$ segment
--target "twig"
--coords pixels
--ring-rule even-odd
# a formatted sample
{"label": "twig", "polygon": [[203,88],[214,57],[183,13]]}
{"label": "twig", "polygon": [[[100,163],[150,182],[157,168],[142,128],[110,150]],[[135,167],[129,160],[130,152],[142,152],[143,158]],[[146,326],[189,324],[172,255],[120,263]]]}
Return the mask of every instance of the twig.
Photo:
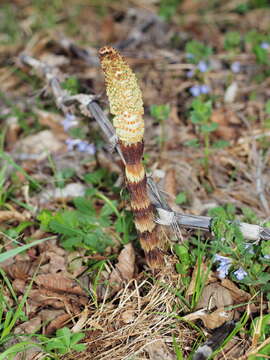
{"label": "twig", "polygon": [[[59,76],[61,75],[59,70],[44,63],[28,55],[21,55],[20,60],[22,63],[28,65],[38,71],[47,81],[52,90],[57,106],[65,113],[70,112],[69,106],[78,103],[82,112],[82,107],[90,111],[92,115],[98,123],[102,131],[111,147],[116,149],[123,161],[124,160],[117,142],[117,137],[114,129],[111,123],[96,101],[97,97],[93,95],[80,94],[72,96],[65,90],[61,88]],[[158,187],[150,177],[147,178],[148,190],[150,192],[151,200],[157,211],[158,215],[156,222],[165,226],[171,226],[178,236],[181,227],[190,229],[194,229],[203,231],[212,232],[212,226],[213,218],[205,216],[199,216],[183,214],[173,211],[167,203]],[[257,225],[239,222],[239,226],[240,230],[246,240],[259,242],[263,240],[270,240],[270,229]]]}
{"label": "twig", "polygon": [[98,123],[108,143],[110,144],[111,150],[116,148],[124,163],[124,160],[120,149],[117,143],[118,140],[113,127],[111,123],[108,119],[95,100],[97,99],[97,96],[93,95],[82,94],[70,95],[68,91],[64,90],[61,86],[61,79],[65,76],[55,67],[50,66],[45,63],[23,53],[18,59],[24,64],[32,67],[47,80],[47,82],[52,91],[56,104],[62,111],[66,115],[71,112],[70,107],[74,104],[79,104],[81,113],[89,116],[89,111]]}
{"label": "twig", "polygon": [[62,35],[60,35],[58,39],[59,45],[66,50],[66,51],[75,56],[82,59],[86,64],[94,66],[98,66],[99,64],[99,59],[96,52],[94,50],[81,47],[74,43],[73,41]]}

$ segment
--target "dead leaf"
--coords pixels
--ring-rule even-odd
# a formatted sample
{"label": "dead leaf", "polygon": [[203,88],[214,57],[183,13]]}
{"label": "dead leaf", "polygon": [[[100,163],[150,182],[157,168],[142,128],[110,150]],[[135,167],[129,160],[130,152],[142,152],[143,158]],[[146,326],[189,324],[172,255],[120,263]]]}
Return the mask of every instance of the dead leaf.
{"label": "dead leaf", "polygon": [[64,119],[64,117],[56,113],[54,113],[39,109],[35,109],[34,111],[38,116],[40,124],[49,127],[53,132],[57,134],[58,139],[63,140],[67,139],[68,138],[68,134],[64,132],[63,125],[62,127],[61,123]]}
{"label": "dead leaf", "polygon": [[118,257],[118,262],[115,267],[111,272],[107,269],[101,272],[99,279],[99,284],[97,287],[96,292],[99,299],[108,298],[112,296],[124,286],[124,281],[128,282],[134,277],[135,255],[133,247],[131,243],[129,243],[123,248]]}
{"label": "dead leaf", "polygon": [[163,340],[156,340],[158,341],[154,341],[146,346],[145,349],[148,353],[150,360],[176,360],[176,356],[170,353],[167,347],[167,346]]}
{"label": "dead leaf", "polygon": [[[39,252],[42,253],[46,253],[47,251],[52,252],[61,256],[65,256],[66,255],[66,251],[62,248],[58,246],[56,237],[53,239],[47,242],[44,242],[38,245]],[[35,238],[37,239],[41,238],[46,234],[42,233],[37,233]]]}
{"label": "dead leaf", "polygon": [[49,263],[41,267],[42,271],[42,272],[46,273],[47,272],[53,274],[57,273],[61,271],[65,271],[66,269],[66,258],[53,252],[48,251],[44,253],[44,257],[49,258]]}
{"label": "dead leaf", "polygon": [[134,274],[135,259],[135,255],[133,247],[131,243],[130,243],[126,245],[125,245],[123,249],[120,253],[118,258],[118,262],[115,267],[115,268],[110,275],[109,282],[113,289],[117,291],[120,289],[123,283],[123,280],[128,281],[129,281],[133,278]]}
{"label": "dead leaf", "polygon": [[50,335],[54,333],[56,330],[62,328],[71,318],[71,316],[72,315],[64,313],[66,314],[60,315],[52,321],[51,322],[47,327],[45,331],[46,336],[47,335]]}
{"label": "dead leaf", "polygon": [[36,317],[17,326],[16,327],[14,331],[15,334],[19,334],[23,333],[28,334],[32,334],[36,332],[41,326],[41,318],[40,316],[36,316]]}
{"label": "dead leaf", "polygon": [[43,322],[47,324],[49,322],[61,315],[65,314],[65,311],[63,310],[54,310],[44,309],[39,312],[39,316],[41,317],[42,321]]}
{"label": "dead leaf", "polygon": [[33,274],[33,263],[30,261],[16,261],[15,263],[9,266],[4,267],[4,269],[8,274],[8,275],[14,279],[26,280],[27,279],[29,275]]}
{"label": "dead leaf", "polygon": [[[206,286],[203,290],[199,301],[195,309],[199,309],[203,308],[208,310],[205,314],[197,312],[197,318],[201,319],[206,327],[210,329],[213,329],[220,326],[225,322],[233,319],[234,311],[231,310],[225,311],[224,308],[233,304],[233,300],[231,295],[229,291],[225,288],[217,283],[213,283]],[[208,312],[212,309],[216,309],[211,313]]]}
{"label": "dead leaf", "polygon": [[39,201],[40,204],[44,204],[49,202],[52,201],[60,201],[73,199],[75,197],[84,196],[84,195],[86,188],[83,184],[79,183],[68,183],[64,188],[60,188],[48,189],[41,192],[38,197]]}
{"label": "dead leaf", "polygon": [[239,135],[239,129],[233,125],[239,124],[239,120],[237,119],[235,114],[231,111],[223,107],[224,108],[217,109],[213,111],[211,116],[211,120],[216,123],[219,124],[218,128],[214,131],[214,134],[218,137],[228,141],[233,140],[235,140]]}
{"label": "dead leaf", "polygon": [[234,304],[239,304],[247,302],[251,299],[251,295],[243,290],[238,288],[233,282],[226,278],[221,281],[221,285],[229,290],[234,302]]}
{"label": "dead leaf", "polygon": [[19,279],[16,279],[12,282],[12,286],[15,292],[16,291],[18,293],[24,293],[26,286],[26,282],[23,280]]}
{"label": "dead leaf", "polygon": [[233,304],[233,300],[230,291],[225,288],[218,283],[214,283],[206,286],[203,290],[200,298],[196,307],[196,309],[204,308],[208,308],[210,310],[214,308],[218,308],[232,305]]}
{"label": "dead leaf", "polygon": [[43,160],[47,158],[48,154],[55,153],[59,152],[64,147],[62,142],[58,140],[58,139],[52,131],[48,130],[43,130],[36,134],[28,136],[21,140],[17,142],[14,150],[16,158],[24,160],[34,160],[39,161]]}
{"label": "dead leaf", "polygon": [[224,102],[227,103],[232,103],[234,102],[237,95],[238,90],[238,86],[237,82],[232,82],[228,87],[225,92],[224,97]]}
{"label": "dead leaf", "polygon": [[17,221],[22,222],[28,220],[28,216],[26,216],[16,211],[0,211],[0,223],[2,223],[6,221]]}
{"label": "dead leaf", "polygon": [[108,16],[105,16],[102,22],[100,32],[100,36],[102,40],[105,44],[114,42],[117,38],[115,32],[115,22],[114,18],[110,15],[106,15]]}
{"label": "dead leaf", "polygon": [[66,303],[68,299],[63,296],[60,296],[59,293],[54,292],[46,289],[31,289],[29,293],[29,298],[32,302],[40,307],[41,306],[46,306],[50,305],[56,309],[63,309],[64,307],[64,301],[66,298]]}
{"label": "dead leaf", "polygon": [[234,337],[226,344],[222,350],[222,352],[216,356],[216,360],[220,360],[229,359],[227,360],[242,359],[242,360],[246,359],[246,357],[242,358],[241,355],[245,355],[246,351],[248,347],[249,346],[247,341],[243,339],[241,341],[238,337]]}
{"label": "dead leaf", "polygon": [[17,141],[20,128],[19,124],[18,123],[18,118],[14,116],[10,116],[12,117],[7,118],[6,123],[7,124],[6,137],[5,141],[7,145],[7,150],[10,151],[12,150]]}
{"label": "dead leaf", "polygon": [[73,280],[66,277],[60,274],[45,274],[43,275],[38,275],[35,279],[36,284],[45,288],[48,289],[55,291],[59,291],[78,295],[84,296],[86,295],[82,288]]}
{"label": "dead leaf", "polygon": [[226,322],[229,321],[233,319],[233,311],[225,311],[223,307],[216,310],[210,314],[206,314],[206,315],[201,317],[201,319],[203,322],[205,327],[209,329],[214,329],[220,326]]}
{"label": "dead leaf", "polygon": [[177,193],[177,188],[176,173],[174,168],[169,168],[171,169],[168,169],[165,175],[164,184],[164,191],[170,195],[174,198],[176,197]]}
{"label": "dead leaf", "polygon": [[225,311],[223,307],[220,308],[211,313],[208,312],[207,309],[201,309],[189,314],[186,315],[182,318],[188,321],[194,321],[199,319],[203,321],[205,327],[209,329],[214,329],[220,326],[226,322],[232,320],[234,315],[233,311]]}
{"label": "dead leaf", "polygon": [[83,265],[85,252],[87,250],[83,249],[79,250],[81,251],[74,251],[69,253],[67,257],[68,270],[73,276],[75,278],[83,273],[87,268],[88,267]]}

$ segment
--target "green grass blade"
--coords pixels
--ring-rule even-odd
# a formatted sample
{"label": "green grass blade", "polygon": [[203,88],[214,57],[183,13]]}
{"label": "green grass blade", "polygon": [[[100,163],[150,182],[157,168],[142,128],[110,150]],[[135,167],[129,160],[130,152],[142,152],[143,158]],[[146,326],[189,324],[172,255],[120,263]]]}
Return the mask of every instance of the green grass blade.
{"label": "green grass blade", "polygon": [[37,343],[33,343],[29,341],[24,341],[10,347],[0,355],[0,360],[14,359],[13,358],[15,357],[10,357],[10,355],[14,356],[18,353],[26,350],[33,346],[38,346],[38,344]]}
{"label": "green grass blade", "polygon": [[39,189],[41,190],[42,188],[40,184],[32,177],[20,166],[13,160],[11,156],[10,156],[6,153],[4,151],[0,151],[0,158],[1,158],[5,160],[11,165],[18,171],[22,173],[26,178],[26,179]]}
{"label": "green grass blade", "polygon": [[5,252],[1,254],[0,255],[0,263],[3,262],[8,259],[16,256],[20,253],[26,250],[43,242],[49,240],[51,240],[56,237],[49,237],[47,238],[46,238],[34,241],[30,243]]}

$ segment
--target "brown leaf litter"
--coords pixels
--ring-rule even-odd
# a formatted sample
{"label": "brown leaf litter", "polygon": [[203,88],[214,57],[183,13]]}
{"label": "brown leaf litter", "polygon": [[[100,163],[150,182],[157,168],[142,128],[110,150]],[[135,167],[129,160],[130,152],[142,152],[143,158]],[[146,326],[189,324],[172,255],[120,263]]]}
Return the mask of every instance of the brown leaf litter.
{"label": "brown leaf litter", "polygon": [[[151,160],[147,165],[154,173],[163,172],[161,179],[165,184],[165,190],[175,196],[180,192],[186,192],[188,201],[182,208],[195,215],[205,214],[210,207],[221,205],[227,202],[235,204],[239,212],[245,206],[251,206],[259,217],[265,218],[265,208],[258,197],[255,178],[257,162],[252,154],[254,141],[258,143],[270,134],[263,124],[267,118],[263,106],[269,95],[269,79],[255,85],[252,78],[258,71],[254,56],[246,53],[236,55],[246,72],[233,75],[223,64],[229,65],[226,53],[222,53],[224,38],[223,30],[228,24],[241,23],[240,31],[247,32],[252,26],[266,33],[269,22],[269,13],[263,9],[256,9],[240,15],[234,12],[236,1],[219,4],[208,13],[206,25],[198,11],[205,6],[205,2],[181,1],[170,23],[157,22],[149,31],[140,32],[138,26],[148,21],[149,15],[159,11],[157,2],[145,3],[136,0],[130,5],[110,1],[107,18],[96,16],[95,7],[81,0],[76,4],[85,10],[72,15],[73,24],[80,24],[80,31],[68,47],[65,26],[74,5],[70,0],[61,13],[61,21],[51,30],[34,30],[35,20],[34,7],[23,1],[16,1],[11,9],[20,13],[19,25],[28,41],[0,47],[0,78],[1,90],[22,113],[32,110],[44,128],[36,134],[25,135],[20,126],[20,118],[5,104],[4,123],[7,127],[5,147],[25,171],[48,187],[34,199],[19,186],[16,192],[16,199],[43,208],[59,209],[58,199],[66,204],[71,198],[84,190],[77,181],[67,185],[60,194],[55,186],[55,180],[48,168],[47,156],[51,155],[58,171],[72,164],[80,180],[87,173],[102,167],[119,174],[121,170],[113,161],[113,156],[100,148],[96,157],[85,164],[84,155],[67,153],[64,142],[67,136],[60,124],[64,117],[50,110],[38,109],[32,95],[36,89],[17,72],[13,60],[22,51],[60,68],[69,76],[75,76],[84,90],[100,94],[105,90],[99,69],[88,60],[95,59],[96,49],[90,46],[75,49],[77,43],[98,44],[111,40],[122,45],[139,78],[144,94],[146,127],[145,146]],[[29,334],[39,326],[44,334],[52,334],[56,329],[68,325],[76,332],[90,327],[86,341],[88,348],[86,352],[65,355],[66,359],[175,359],[171,336],[180,342],[186,359],[199,334],[178,318],[190,311],[175,295],[176,288],[182,290],[181,277],[173,270],[174,258],[170,258],[170,265],[158,276],[143,272],[143,265],[135,263],[134,249],[127,245],[119,255],[115,266],[107,261],[98,281],[97,294],[91,277],[83,272],[88,269],[88,260],[100,259],[98,253],[87,257],[85,251],[69,255],[54,241],[37,246],[3,264],[20,301],[34,275],[35,280],[29,292],[25,312],[30,321],[16,325],[21,333]],[[209,182],[212,188],[211,193],[204,187],[205,179],[200,161],[203,150],[185,146],[185,142],[199,137],[187,116],[192,99],[188,90],[198,80],[186,78],[186,72],[195,67],[184,59],[184,44],[194,38],[215,46],[216,52],[210,59],[216,67],[202,76],[212,89],[211,95],[218,98],[212,113],[212,120],[220,125],[213,135],[215,139],[223,139],[231,142],[228,148],[214,150],[210,155]],[[202,320],[207,328],[213,328],[244,311],[252,296],[227,279],[218,282],[213,273],[209,272],[199,303],[193,313],[185,316],[193,316],[192,321]],[[148,110],[150,106],[157,103],[171,105],[169,117],[164,123],[166,139],[161,153],[158,149],[157,137],[162,135],[161,126],[154,126]],[[7,229],[10,223],[30,220],[29,214],[18,207],[13,211],[0,211],[0,221]],[[217,359],[232,358],[234,349],[245,345],[245,337],[232,340]],[[98,129],[91,119],[82,125],[89,140]],[[196,265],[186,296],[194,294],[198,265]],[[40,97],[48,109],[53,102],[44,89]],[[4,287],[4,293],[9,305],[14,307],[14,301]],[[257,299],[251,299],[257,303],[248,305],[251,311],[260,311]],[[26,176],[16,172],[19,182],[28,185]],[[34,121],[31,113],[26,120],[29,127],[34,129]],[[123,42],[134,32],[135,40],[127,45]],[[265,197],[269,203],[269,187],[266,180]],[[261,178],[267,178],[267,166],[262,169]],[[248,96],[256,91],[256,101],[251,101]],[[206,273],[208,265],[202,263],[200,271]],[[4,250],[14,248],[4,240]],[[93,297],[98,296],[94,304],[88,293],[88,288]],[[86,62],[79,54],[85,55],[89,51]],[[25,234],[34,232],[34,224]],[[118,248],[113,248],[114,254],[118,255]],[[36,355],[27,353],[29,359]],[[23,66],[19,71],[28,72]],[[180,24],[177,18],[183,15]],[[178,44],[172,46],[172,39]]]}
{"label": "brown leaf litter", "polygon": [[[3,263],[2,267],[13,280],[12,285],[14,290],[18,295],[19,301],[23,294],[28,291],[26,311],[30,319],[29,327],[30,326],[40,319],[45,334],[51,334],[69,322],[75,316],[79,316],[82,310],[88,303],[88,295],[83,288],[79,285],[68,271],[67,253],[61,248],[53,241],[38,245],[41,254],[33,252],[34,248],[31,249],[31,256],[27,255],[23,258],[19,255],[12,259]],[[34,283],[29,290],[29,280],[33,277]],[[26,329],[22,326],[20,329],[27,332],[28,326],[26,323]]]}

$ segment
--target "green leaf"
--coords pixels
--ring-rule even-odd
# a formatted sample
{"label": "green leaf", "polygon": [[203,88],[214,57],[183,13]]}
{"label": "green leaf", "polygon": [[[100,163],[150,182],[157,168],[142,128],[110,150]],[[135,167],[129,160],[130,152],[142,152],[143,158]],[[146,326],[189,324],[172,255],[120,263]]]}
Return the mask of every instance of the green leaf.
{"label": "green leaf", "polygon": [[106,203],[102,208],[100,212],[100,216],[103,217],[107,217],[115,213],[115,209],[117,206],[117,201],[113,200],[109,203]]}
{"label": "green leaf", "polygon": [[161,18],[166,21],[170,20],[171,17],[175,14],[177,7],[181,0],[161,0],[160,2],[159,9],[159,13],[158,13]]}
{"label": "green leaf", "polygon": [[168,117],[170,113],[170,106],[166,104],[164,105],[152,105],[150,108],[150,113],[152,117],[153,117],[160,122],[166,120]]}
{"label": "green leaf", "polygon": [[101,168],[91,173],[89,173],[84,176],[84,180],[88,183],[95,185],[99,185],[103,179],[104,179],[107,174],[107,170],[103,168]]}
{"label": "green leaf", "polygon": [[198,148],[200,145],[198,141],[198,139],[194,139],[187,141],[183,144],[186,146],[195,147],[193,148]]}
{"label": "green leaf", "polygon": [[117,218],[114,225],[115,226],[115,230],[119,233],[120,233],[124,232],[125,228],[124,220],[122,216],[121,216]]}
{"label": "green leaf", "polygon": [[212,48],[208,46],[205,45],[205,44],[195,40],[194,40],[187,42],[187,43],[185,47],[185,52],[188,54],[192,54],[193,57],[190,59],[188,60],[192,63],[193,63],[197,64],[200,60],[205,59],[207,59],[212,53]]}
{"label": "green leaf", "polygon": [[262,241],[261,244],[261,251],[264,256],[266,255],[270,255],[270,242],[268,241]]}
{"label": "green leaf", "polygon": [[218,149],[222,149],[229,146],[230,145],[229,141],[223,140],[219,140],[215,142],[212,145],[213,148]]}
{"label": "green leaf", "polygon": [[74,333],[71,338],[70,345],[72,346],[77,343],[85,337],[85,334],[81,332],[77,332],[79,333]]}
{"label": "green leaf", "polygon": [[77,230],[79,223],[78,217],[78,213],[75,211],[65,211],[61,213],[57,213],[54,218],[50,221],[49,226],[50,230],[56,233],[59,233],[65,236],[72,236],[81,235],[81,231]]}
{"label": "green leaf", "polygon": [[59,350],[62,355],[64,350],[66,353],[67,349],[66,346],[63,344],[61,340],[57,338],[52,338],[54,339],[50,339],[50,340],[46,345],[46,351]]}
{"label": "green leaf", "polygon": [[72,349],[78,352],[84,351],[86,348],[86,344],[76,344],[72,346]]}
{"label": "green leaf", "polygon": [[49,231],[49,222],[52,220],[53,216],[50,210],[44,209],[46,210],[42,210],[40,214],[37,217],[37,219],[41,222],[41,226],[42,230],[47,231]]}
{"label": "green leaf", "polygon": [[199,124],[203,122],[204,121],[204,117],[198,112],[192,111],[191,114],[191,119],[192,123],[197,124]]}
{"label": "green leaf", "polygon": [[50,227],[51,231],[57,233],[61,234],[65,236],[74,236],[83,234],[78,230],[68,225],[59,223],[57,220],[52,220],[50,223]]}
{"label": "green leaf", "polygon": [[218,127],[218,123],[213,122],[209,124],[201,125],[201,132],[204,133],[209,133],[215,131]]}
{"label": "green leaf", "polygon": [[239,32],[233,31],[231,31],[226,33],[224,43],[224,48],[227,50],[234,48],[240,45],[241,40],[241,36]]}
{"label": "green leaf", "polygon": [[191,112],[191,121],[196,124],[206,124],[210,119],[212,111],[212,105],[211,101],[203,102],[198,98],[197,98],[193,100],[191,106],[193,110]]}
{"label": "green leaf", "polygon": [[185,192],[180,192],[176,197],[175,201],[177,205],[178,204],[182,204],[187,202],[187,197]]}
{"label": "green leaf", "polygon": [[69,95],[74,95],[78,93],[79,91],[79,82],[77,78],[73,77],[70,77],[65,80],[65,81],[61,83],[61,87],[66,90],[71,94]]}
{"label": "green leaf", "polygon": [[70,251],[76,249],[74,248],[83,247],[83,235],[82,233],[81,237],[70,237],[65,240],[61,240],[61,244],[63,248]]}
{"label": "green leaf", "polygon": [[180,263],[176,263],[175,267],[178,274],[184,274],[185,270],[186,269],[182,266],[184,265]]}
{"label": "green leaf", "polygon": [[258,278],[258,284],[264,284],[270,281],[270,274],[268,273],[262,273]]}
{"label": "green leaf", "polygon": [[177,256],[181,262],[182,263],[187,265],[191,262],[190,261],[189,251],[187,247],[183,245],[176,244],[174,247],[174,250]]}
{"label": "green leaf", "polygon": [[260,45],[256,45],[253,47],[253,51],[256,57],[257,62],[261,64],[268,65],[269,63],[268,53],[266,49],[262,48]]}
{"label": "green leaf", "polygon": [[65,327],[64,328],[58,329],[56,332],[57,337],[59,338],[64,345],[68,348],[70,346],[71,340],[71,332],[69,328]]}
{"label": "green leaf", "polygon": [[87,215],[94,214],[95,212],[93,205],[90,201],[89,199],[82,197],[77,197],[73,199],[73,202],[75,206],[80,212],[85,214]]}

